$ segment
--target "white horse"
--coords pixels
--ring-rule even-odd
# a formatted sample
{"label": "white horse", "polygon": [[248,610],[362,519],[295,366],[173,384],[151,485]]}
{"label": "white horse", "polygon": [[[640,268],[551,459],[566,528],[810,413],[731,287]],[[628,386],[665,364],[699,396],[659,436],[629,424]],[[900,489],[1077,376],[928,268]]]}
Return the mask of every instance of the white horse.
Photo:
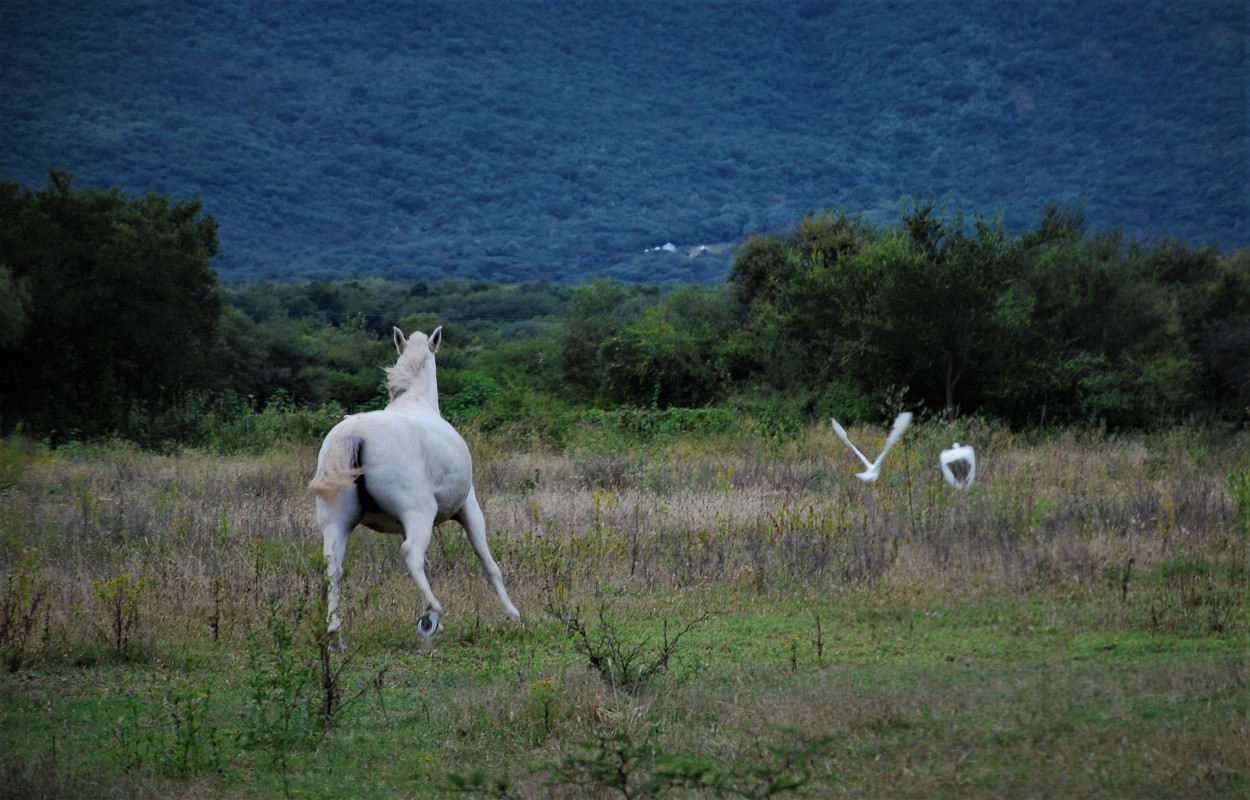
{"label": "white horse", "polygon": [[442,339],[441,325],[429,336],[417,331],[409,340],[398,327],[394,328],[394,341],[399,354],[398,362],[387,370],[390,401],[385,409],[349,416],[335,426],[326,437],[320,451],[316,475],[308,487],[316,496],[317,521],[322,533],[328,576],[328,632],[338,635],[342,624],[337,612],[344,555],[351,532],[360,523],[376,531],[404,535],[401,552],[426,604],[416,629],[427,638],[440,630],[441,605],[433,593],[426,572],[426,554],[435,526],[452,518],[466,530],[486,579],[495,590],[507,616],[516,622],[520,617],[503,584],[501,573],[488,548],[485,521],[473,487],[471,455],[464,440],[439,412],[435,358]]}

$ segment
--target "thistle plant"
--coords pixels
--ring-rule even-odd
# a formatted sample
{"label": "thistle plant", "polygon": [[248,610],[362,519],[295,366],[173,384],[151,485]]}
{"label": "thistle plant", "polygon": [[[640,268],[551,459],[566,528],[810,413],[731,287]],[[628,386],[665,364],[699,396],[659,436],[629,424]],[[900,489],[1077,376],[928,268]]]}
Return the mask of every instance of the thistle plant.
{"label": "thistle plant", "polygon": [[22,552],[12,573],[7,577],[4,590],[0,597],[0,654],[10,672],[17,672],[24,662],[31,635],[34,629],[39,610],[43,605],[47,587],[36,580],[37,554],[33,549],[27,549]]}
{"label": "thistle plant", "polygon": [[129,660],[131,644],[138,628],[140,611],[142,607],[144,593],[152,581],[147,576],[136,578],[127,571],[107,580],[96,581],[92,584],[95,595],[104,610],[108,626],[107,637],[117,656],[123,660]]}

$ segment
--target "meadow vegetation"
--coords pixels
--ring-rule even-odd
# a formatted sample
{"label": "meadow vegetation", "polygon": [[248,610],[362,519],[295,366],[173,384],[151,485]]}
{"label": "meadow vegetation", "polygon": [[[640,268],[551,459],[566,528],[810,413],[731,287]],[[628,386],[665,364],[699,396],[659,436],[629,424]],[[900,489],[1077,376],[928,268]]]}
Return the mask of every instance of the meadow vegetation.
{"label": "meadow vegetation", "polygon": [[[315,460],[316,434],[257,427],[258,446],[220,453],[196,449],[143,450],[120,440],[53,447],[15,436],[0,446],[0,728],[0,797],[600,797],[941,796],[1242,797],[1250,788],[1250,440],[1191,430],[1113,436],[1098,428],[1021,433],[985,421],[926,419],[909,432],[873,486],[855,480],[853,459],[825,423],[781,434],[747,418],[735,431],[644,429],[584,424],[555,444],[468,427],[493,553],[524,620],[505,621],[459,528],[440,528],[431,551],[431,578],[446,611],[444,631],[428,644],[414,632],[421,601],[399,558],[397,538],[360,530],[349,546],[343,611],[347,650],[332,651],[324,635],[320,545],[305,487]],[[979,448],[978,483],[967,492],[952,491],[939,477],[936,453],[956,438]],[[850,435],[869,447],[885,430],[856,426]]]}

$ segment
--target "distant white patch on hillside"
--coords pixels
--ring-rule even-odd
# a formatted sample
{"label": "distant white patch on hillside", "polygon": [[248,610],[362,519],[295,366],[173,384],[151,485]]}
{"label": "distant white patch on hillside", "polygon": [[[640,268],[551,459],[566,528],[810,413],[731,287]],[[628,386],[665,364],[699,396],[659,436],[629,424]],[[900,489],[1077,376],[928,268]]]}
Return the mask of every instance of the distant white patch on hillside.
{"label": "distant white patch on hillside", "polygon": [[680,248],[671,242],[666,242],[665,244],[643,249],[645,253],[670,253],[675,254],[680,253],[689,258],[695,258],[702,255],[719,255],[733,248],[734,244],[723,243],[708,245],[702,244],[686,248]]}

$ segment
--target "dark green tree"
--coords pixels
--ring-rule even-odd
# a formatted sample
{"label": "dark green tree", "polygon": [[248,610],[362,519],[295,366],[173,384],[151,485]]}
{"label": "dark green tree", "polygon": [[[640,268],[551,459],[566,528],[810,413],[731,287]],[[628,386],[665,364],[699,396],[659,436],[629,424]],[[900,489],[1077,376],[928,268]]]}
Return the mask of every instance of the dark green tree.
{"label": "dark green tree", "polygon": [[1205,317],[1201,320],[1186,316],[1186,325],[1199,327],[1195,347],[1206,388],[1206,397],[1212,408],[1223,416],[1238,420],[1242,426],[1250,421],[1250,249],[1240,249],[1219,261],[1206,286]]}
{"label": "dark green tree", "polygon": [[642,305],[639,294],[617,281],[597,280],[574,290],[570,305],[557,334],[557,354],[558,366],[564,378],[567,396],[572,400],[593,402],[610,398],[614,391],[606,366],[605,346],[617,337],[642,314]]}
{"label": "dark green tree", "polygon": [[612,401],[640,407],[702,407],[721,399],[729,380],[728,353],[735,344],[732,338],[737,332],[727,293],[721,288],[686,286],[677,288],[646,309],[642,318],[606,342],[602,348],[603,368]]}
{"label": "dark green tree", "polygon": [[64,437],[75,431],[91,435],[123,430],[173,402],[181,392],[207,385],[214,379],[211,357],[221,302],[210,261],[217,252],[217,222],[195,201],[171,202],[168,197],[154,194],[131,200],[118,190],[74,189],[72,173],[52,169],[47,187],[32,192],[11,181],[0,182],[0,261],[11,273],[0,293],[27,308],[25,328],[0,344],[0,371],[6,377],[0,389],[0,429],[9,430],[20,421],[38,431]]}
{"label": "dark green tree", "polygon": [[1148,260],[1134,254],[1117,232],[1061,237],[1038,248],[1027,260],[1011,292],[1011,305],[1020,310],[1022,321],[1004,335],[1002,351],[1006,360],[992,390],[988,408],[1019,422],[1105,421],[1113,427],[1136,427],[1159,421],[1161,415],[1179,416],[1191,409],[1195,396],[1196,365],[1187,345],[1177,306]]}
{"label": "dark green tree", "polygon": [[876,312],[872,301],[876,291],[857,256],[881,236],[872,226],[837,211],[805,216],[792,230],[782,235],[752,238],[743,246],[733,264],[729,282],[734,295],[743,305],[742,326],[729,357],[730,374],[741,386],[785,396],[809,413],[816,411],[820,396],[830,394],[846,399],[861,392],[850,372],[867,338],[862,336],[865,320]]}
{"label": "dark green tree", "polygon": [[20,342],[25,335],[29,325],[30,293],[25,279],[15,277],[12,270],[0,263],[0,348],[12,346]]}
{"label": "dark green tree", "polygon": [[1003,297],[1018,276],[1018,244],[1004,233],[1001,222],[974,221],[971,231],[960,216],[949,222],[936,216],[933,203],[917,204],[903,216],[902,231],[908,240],[913,258],[899,258],[893,268],[880,274],[875,282],[882,288],[881,316],[891,322],[881,337],[898,380],[915,388],[931,407],[942,407],[947,415],[956,415],[967,397],[975,402],[979,387],[994,379],[1004,340],[1014,319]]}
{"label": "dark green tree", "polygon": [[1176,319],[1187,350],[1194,362],[1196,403],[1204,413],[1245,421],[1250,397],[1250,250],[1243,249],[1226,256],[1209,246],[1192,247],[1175,239],[1166,239],[1150,247],[1135,248],[1130,256],[1142,262],[1140,270],[1160,286]]}

